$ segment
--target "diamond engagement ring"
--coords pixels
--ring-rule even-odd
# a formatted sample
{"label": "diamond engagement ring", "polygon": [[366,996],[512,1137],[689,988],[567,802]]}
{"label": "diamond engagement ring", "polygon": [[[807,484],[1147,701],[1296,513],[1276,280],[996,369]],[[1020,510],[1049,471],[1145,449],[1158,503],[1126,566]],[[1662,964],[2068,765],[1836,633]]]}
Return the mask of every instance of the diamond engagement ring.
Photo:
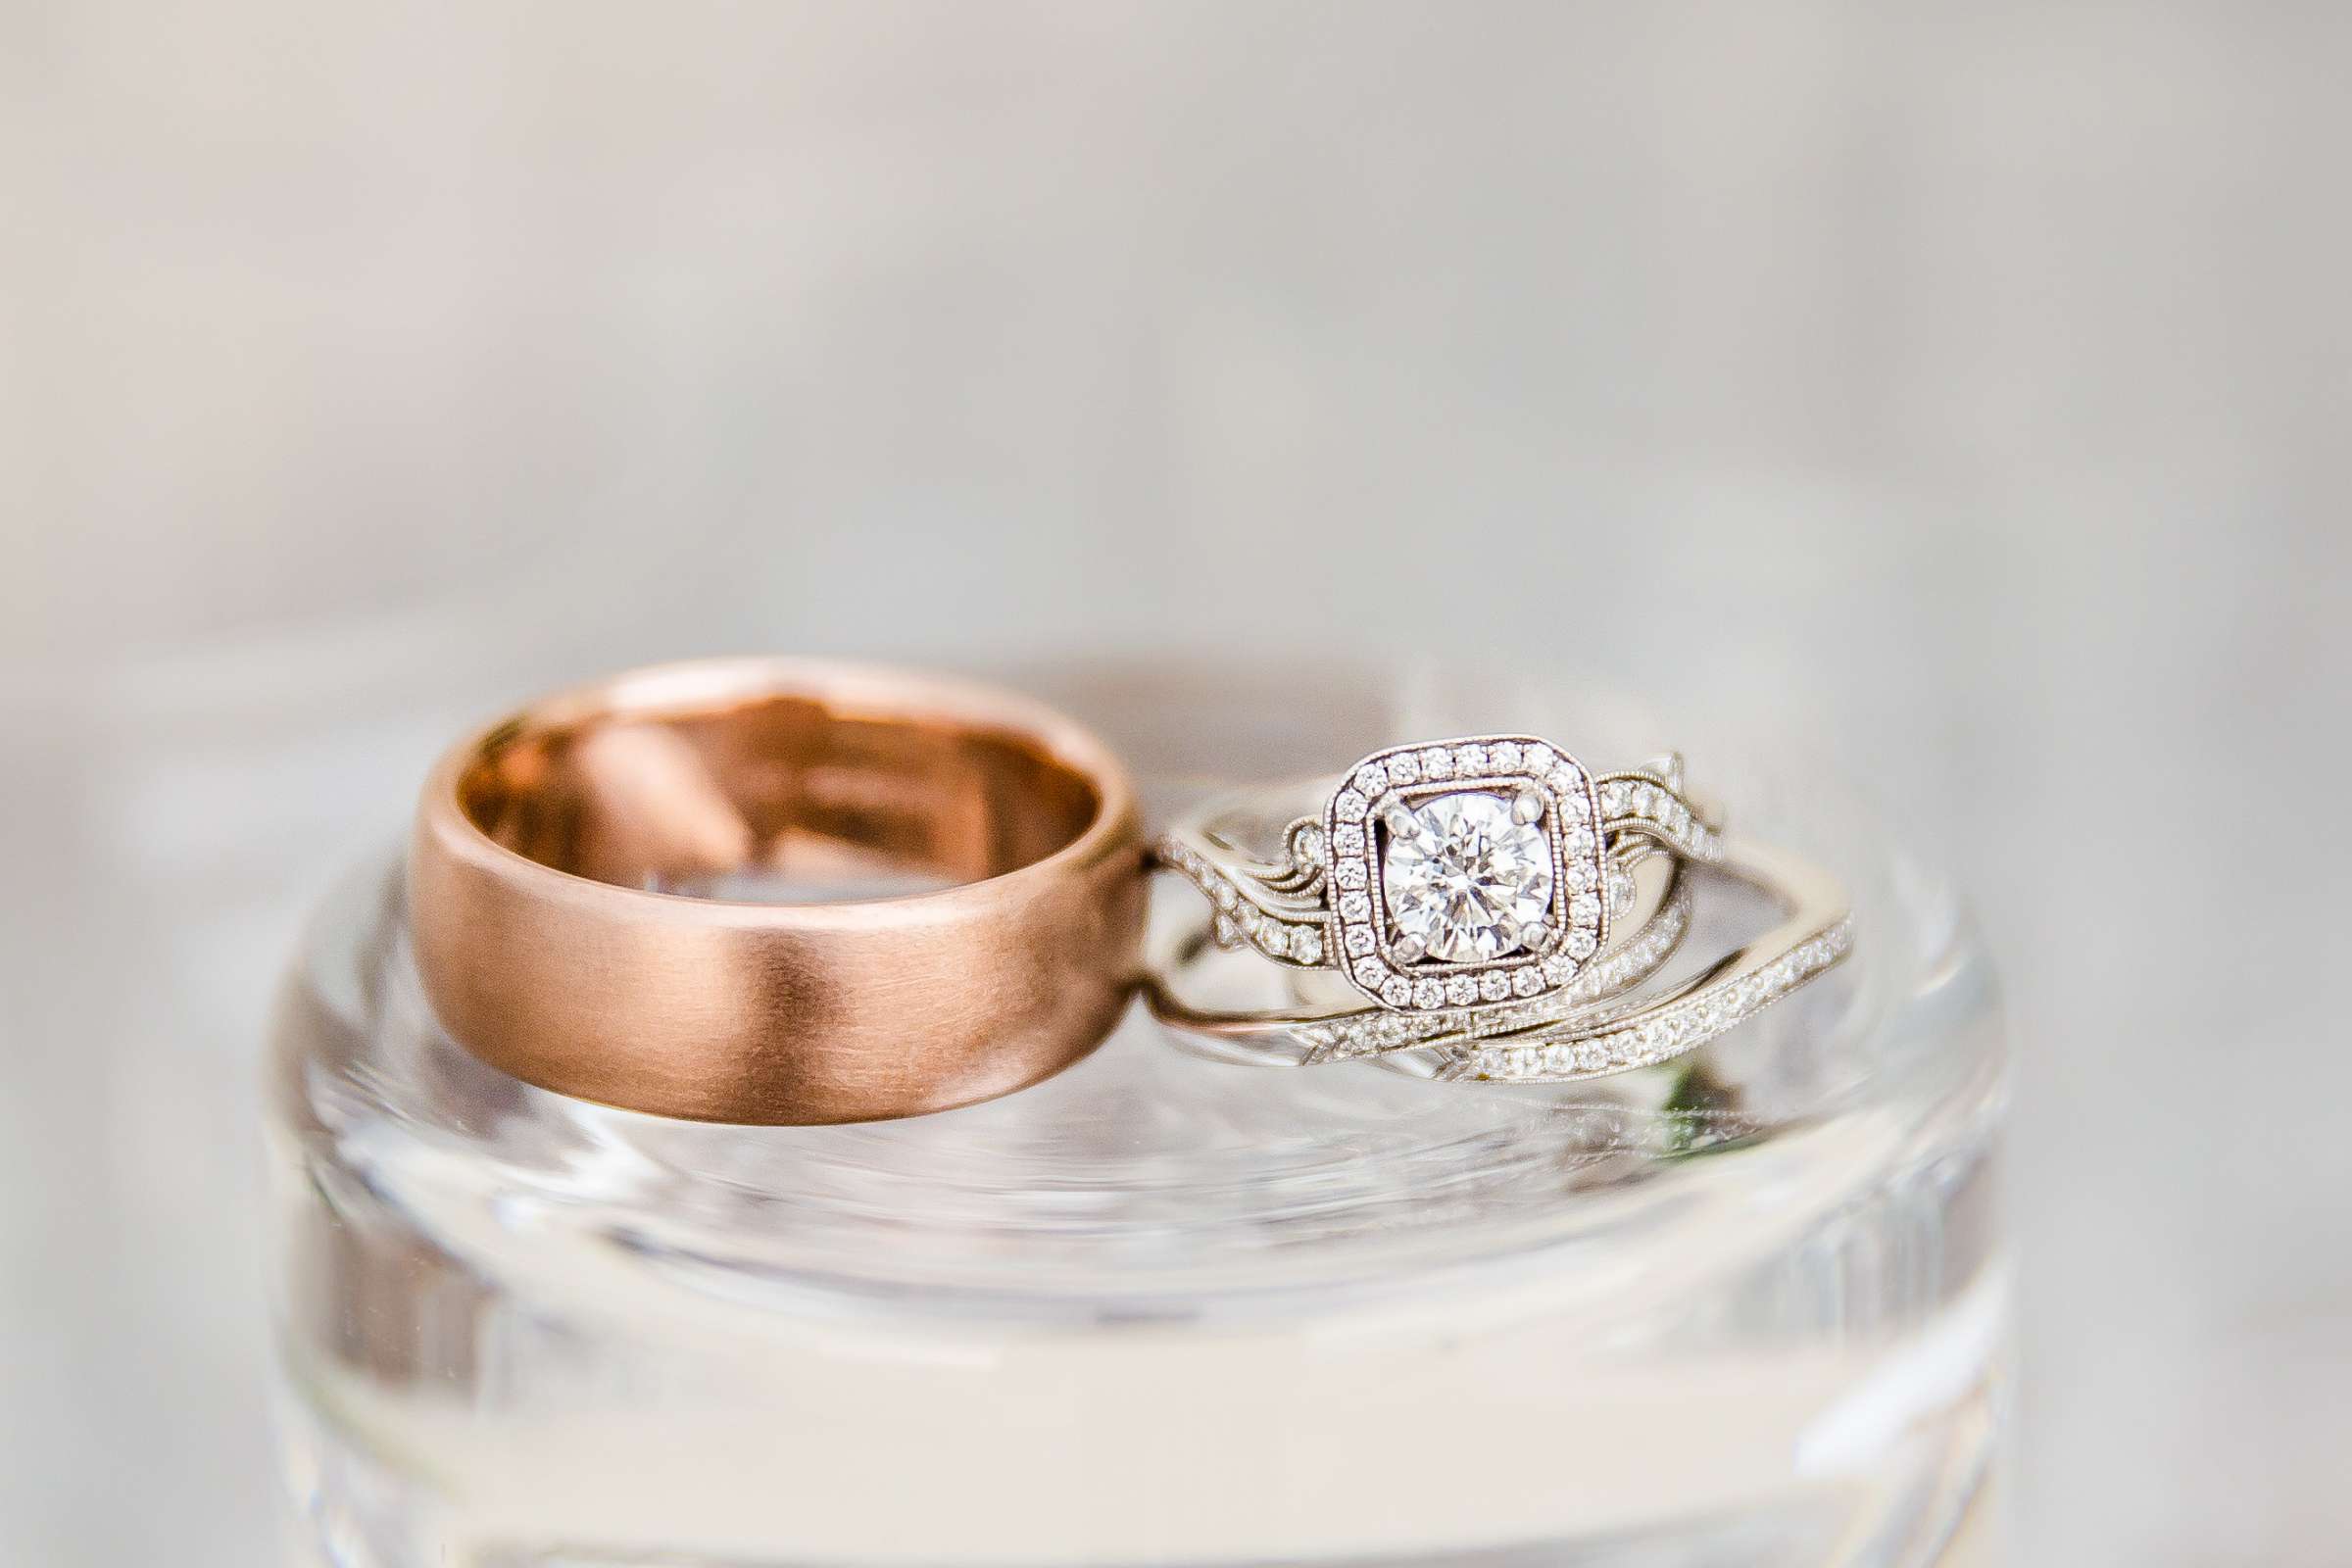
{"label": "diamond engagement ring", "polygon": [[[1726,836],[1718,812],[1686,791],[1681,760],[1672,755],[1624,772],[1593,774],[1562,748],[1529,736],[1484,736],[1382,749],[1329,787],[1319,812],[1295,816],[1299,791],[1254,792],[1212,803],[1173,826],[1155,848],[1159,863],[1191,880],[1207,904],[1163,924],[1147,991],[1155,1013],[1242,1059],[1292,1065],[1410,1051],[1418,1068],[1440,1077],[1562,1081],[1642,1066],[1694,1048],[1838,961],[1851,945],[1844,897],[1832,879],[1793,858]],[[1750,884],[1783,907],[1784,919],[1689,981],[1662,991],[1642,992],[1676,953],[1690,927],[1693,882],[1701,875]],[[1271,1008],[1203,1003],[1200,978],[1223,949],[1272,960],[1256,969],[1288,979],[1288,999]]]}

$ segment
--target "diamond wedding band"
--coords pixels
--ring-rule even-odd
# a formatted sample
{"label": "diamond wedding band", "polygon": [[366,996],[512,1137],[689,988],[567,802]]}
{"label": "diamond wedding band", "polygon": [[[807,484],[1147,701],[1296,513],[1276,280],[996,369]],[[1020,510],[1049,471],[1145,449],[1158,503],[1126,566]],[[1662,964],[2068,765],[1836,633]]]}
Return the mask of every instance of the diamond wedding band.
{"label": "diamond wedding band", "polygon": [[[1627,771],[1594,775],[1562,748],[1530,736],[1484,736],[1381,749],[1330,787],[1319,811],[1284,819],[1297,795],[1261,792],[1214,802],[1172,826],[1155,848],[1159,863],[1191,880],[1206,901],[1168,922],[1153,955],[1150,1001],[1162,1020],[1201,1034],[1238,1058],[1287,1064],[1408,1052],[1434,1076],[1544,1081],[1574,1080],[1664,1060],[1712,1038],[1842,958],[1851,942],[1844,898],[1833,879],[1795,858],[1726,836],[1718,813],[1685,790],[1681,760],[1671,756]],[[1746,882],[1783,906],[1783,920],[1679,986],[1643,991],[1685,940],[1695,883],[1708,878]],[[1200,975],[1218,950],[1245,950],[1277,966],[1291,993],[1282,1005],[1252,1008],[1200,1001]]]}

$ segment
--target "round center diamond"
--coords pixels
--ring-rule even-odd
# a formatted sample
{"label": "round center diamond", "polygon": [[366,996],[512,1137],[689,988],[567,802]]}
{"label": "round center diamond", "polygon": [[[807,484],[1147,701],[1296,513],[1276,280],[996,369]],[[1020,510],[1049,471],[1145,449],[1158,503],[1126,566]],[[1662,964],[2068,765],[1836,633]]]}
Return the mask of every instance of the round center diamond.
{"label": "round center diamond", "polygon": [[1521,946],[1521,930],[1547,918],[1553,891],[1553,867],[1548,838],[1541,823],[1515,821],[1509,797],[1467,790],[1436,796],[1412,808],[1391,833],[1382,865],[1382,890],[1390,917],[1401,936],[1418,940],[1431,957],[1451,963],[1493,959]]}

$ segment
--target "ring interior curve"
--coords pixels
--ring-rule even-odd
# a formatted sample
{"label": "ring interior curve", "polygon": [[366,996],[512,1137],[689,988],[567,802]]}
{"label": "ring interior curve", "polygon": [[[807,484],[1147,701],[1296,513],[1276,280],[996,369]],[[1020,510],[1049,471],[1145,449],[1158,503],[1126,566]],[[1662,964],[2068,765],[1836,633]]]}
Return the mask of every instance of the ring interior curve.
{"label": "ring interior curve", "polygon": [[1033,701],[974,683],[873,667],[788,660],[739,660],[662,666],[546,699],[454,749],[435,769],[419,804],[410,859],[410,919],[418,972],[442,1025],[473,1054],[519,1079],[580,1099],[691,1119],[761,1123],[852,1122],[954,1107],[1029,1085],[1088,1054],[1108,1031],[1132,991],[1143,914],[1142,843],[1134,788],[1118,760],[1084,728]]}
{"label": "ring interior curve", "polygon": [[1049,751],[1027,730],[866,712],[813,693],[770,691],[710,708],[619,707],[522,718],[487,740],[456,782],[459,808],[487,839],[541,865],[616,887],[757,904],[815,903],[901,896],[984,880],[1043,859],[1078,839],[1103,807],[1096,780]]}

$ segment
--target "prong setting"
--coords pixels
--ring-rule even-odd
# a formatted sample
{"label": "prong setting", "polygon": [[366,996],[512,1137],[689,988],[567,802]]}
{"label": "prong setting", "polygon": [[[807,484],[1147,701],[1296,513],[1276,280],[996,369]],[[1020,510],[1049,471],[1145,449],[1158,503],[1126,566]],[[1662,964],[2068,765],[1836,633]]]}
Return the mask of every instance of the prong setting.
{"label": "prong setting", "polygon": [[1588,770],[1560,750],[1531,737],[1495,736],[1422,743],[1376,752],[1353,767],[1325,812],[1334,862],[1333,912],[1349,950],[1366,946],[1408,987],[1357,985],[1388,1008],[1405,996],[1406,1009],[1500,1005],[1563,988],[1573,981],[1585,957],[1606,945],[1607,903],[1589,894],[1602,884],[1604,847],[1591,830],[1599,808]]}

